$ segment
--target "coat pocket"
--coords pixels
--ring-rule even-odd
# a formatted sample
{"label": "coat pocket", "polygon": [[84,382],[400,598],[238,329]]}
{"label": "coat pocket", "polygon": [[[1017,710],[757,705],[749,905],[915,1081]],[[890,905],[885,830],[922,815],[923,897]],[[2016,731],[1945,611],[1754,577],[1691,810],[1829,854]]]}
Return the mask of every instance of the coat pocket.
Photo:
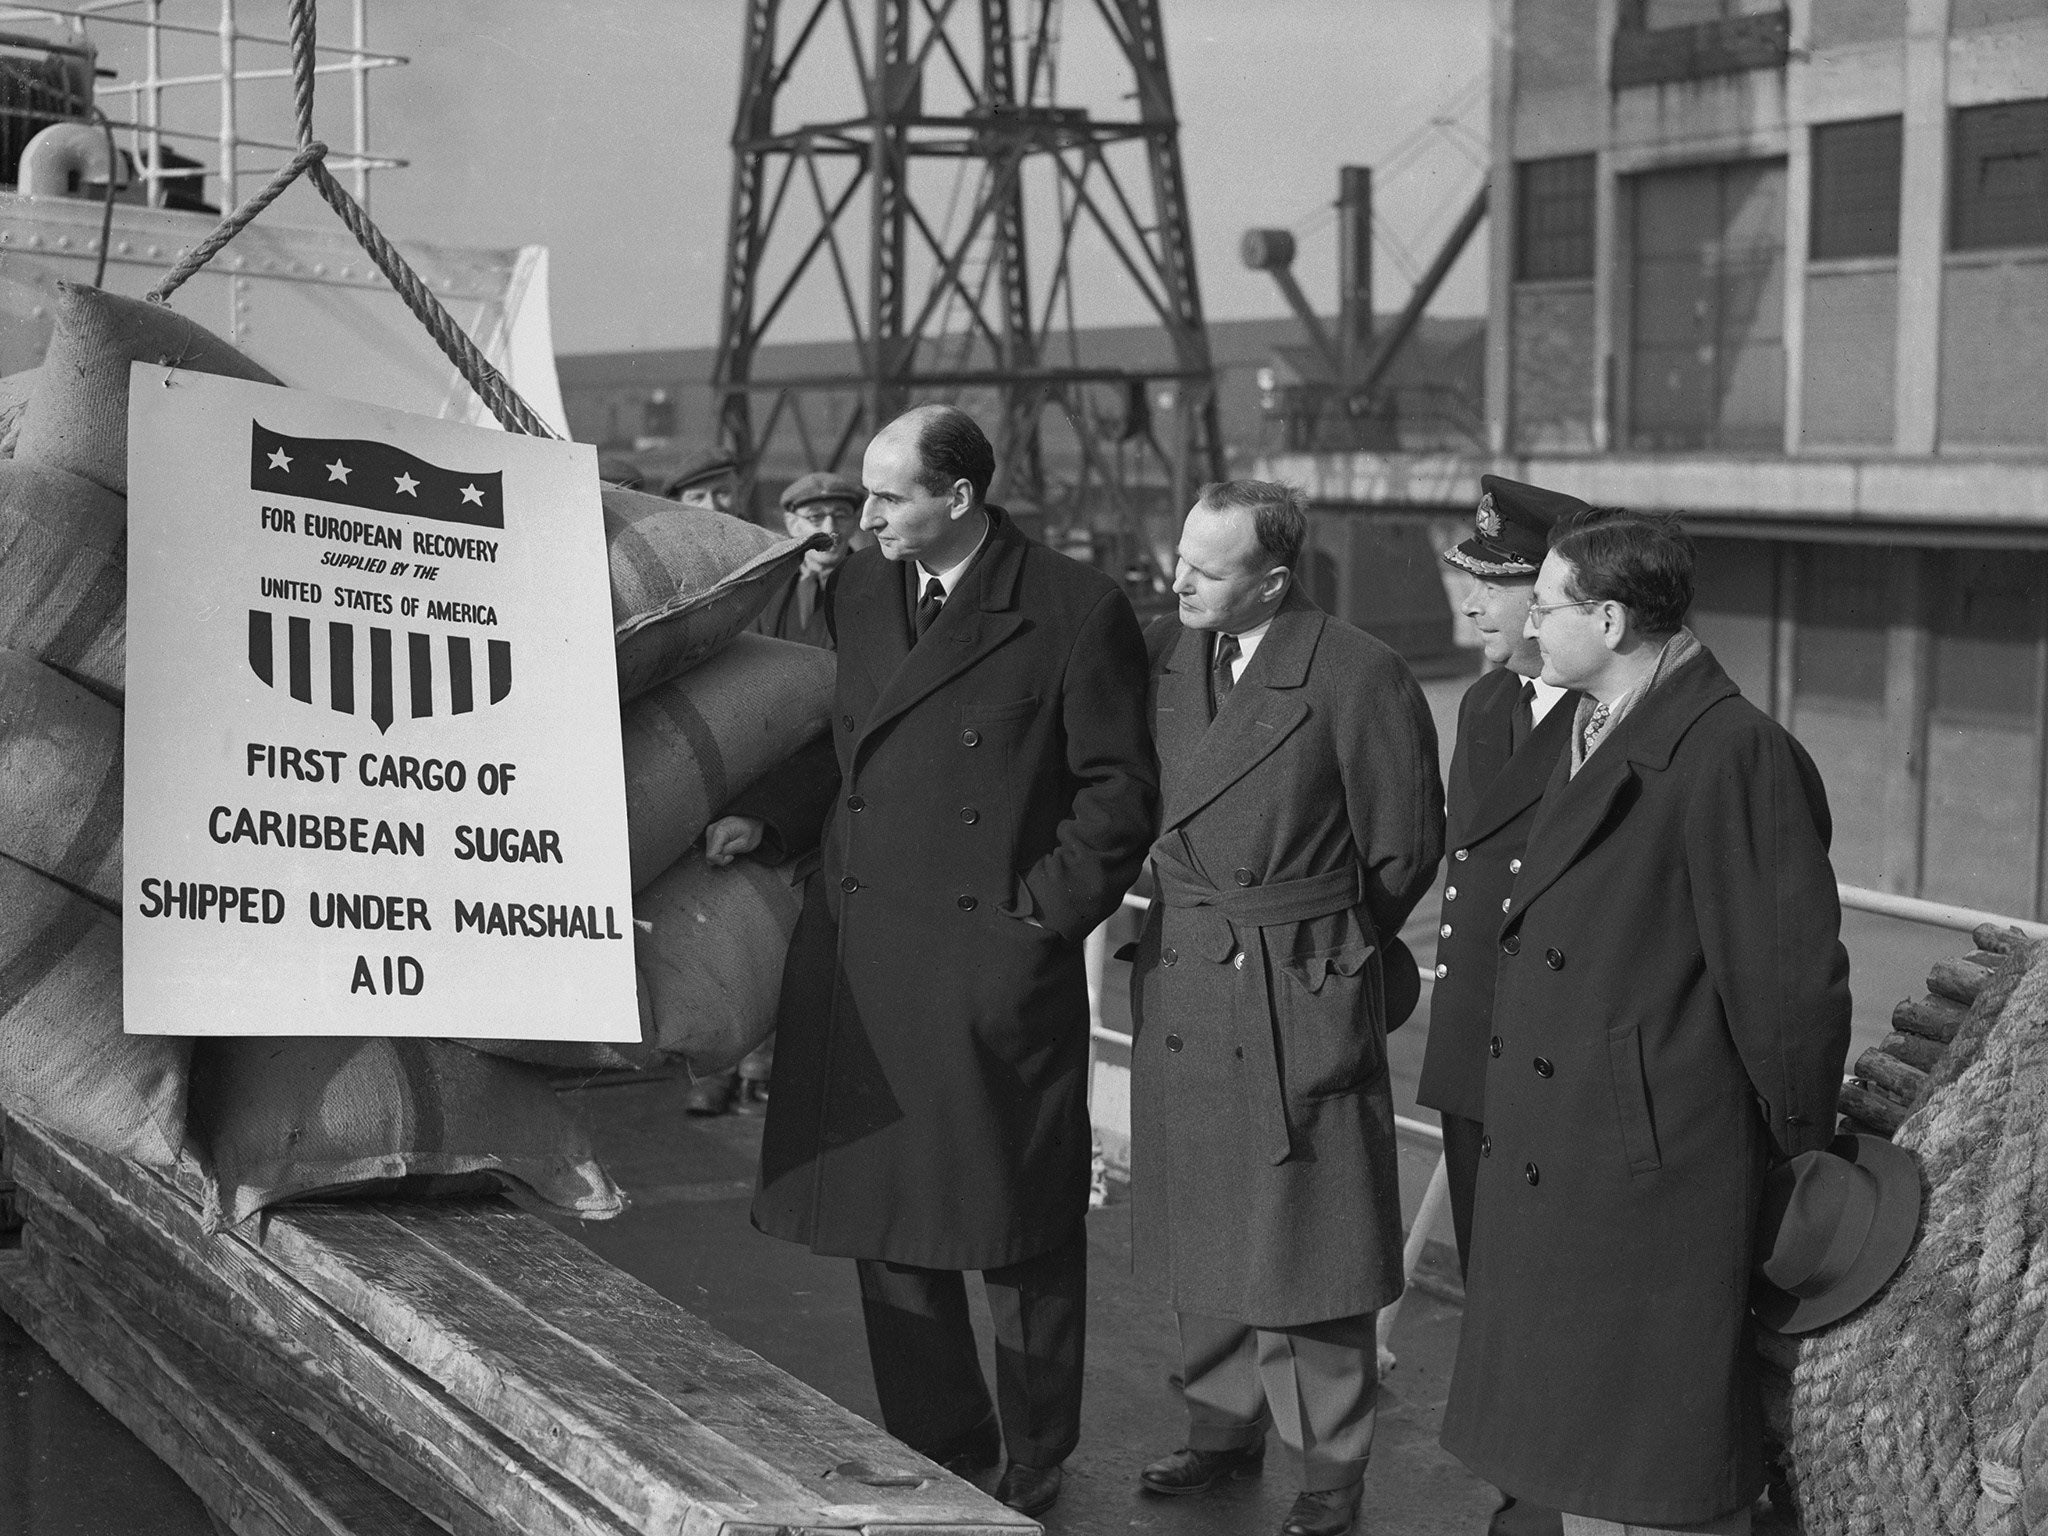
{"label": "coat pocket", "polygon": [[1307,1102],[1353,1093],[1375,1081],[1385,1070],[1374,945],[1360,942],[1329,952],[1289,958],[1276,966],[1274,1003],[1283,1085],[1290,1101]]}
{"label": "coat pocket", "polygon": [[1611,1085],[1617,1120],[1630,1172],[1636,1174],[1658,1170],[1661,1161],[1647,1088],[1642,1068],[1640,1034],[1636,1025],[1631,1024],[1608,1030],[1608,1045]]}

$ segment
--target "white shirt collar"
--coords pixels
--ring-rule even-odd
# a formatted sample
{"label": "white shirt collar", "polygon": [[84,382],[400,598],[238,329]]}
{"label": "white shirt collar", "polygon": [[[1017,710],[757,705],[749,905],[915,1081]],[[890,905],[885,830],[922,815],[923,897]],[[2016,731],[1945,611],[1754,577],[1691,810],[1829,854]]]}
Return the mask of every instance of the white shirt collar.
{"label": "white shirt collar", "polygon": [[1235,635],[1240,652],[1233,662],[1233,682],[1240,680],[1254,652],[1270,627],[1272,615],[1267,620],[1249,629]]}
{"label": "white shirt collar", "polygon": [[944,571],[933,572],[921,560],[917,563],[921,578],[919,585],[921,591],[932,578],[940,582],[945,596],[949,598],[957,583],[973,560],[988,540],[993,528],[993,520],[984,513],[985,523],[982,537],[966,557]]}
{"label": "white shirt collar", "polygon": [[1534,690],[1531,708],[1534,721],[1540,723],[1569,690],[1565,687],[1547,684],[1540,679],[1531,679]]}

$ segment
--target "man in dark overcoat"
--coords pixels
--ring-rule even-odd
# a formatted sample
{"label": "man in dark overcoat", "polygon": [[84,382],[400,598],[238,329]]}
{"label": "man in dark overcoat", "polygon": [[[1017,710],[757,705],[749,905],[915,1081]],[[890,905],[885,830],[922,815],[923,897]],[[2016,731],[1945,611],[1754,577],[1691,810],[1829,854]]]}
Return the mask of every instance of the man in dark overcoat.
{"label": "man in dark overcoat", "polygon": [[[839,656],[834,722],[840,794],[786,963],[754,1221],[763,1232],[856,1260],[883,1424],[915,1448],[967,1472],[995,1464],[998,1423],[1010,1457],[997,1496],[1029,1513],[1049,1506],[1079,1432],[1091,1133],[1086,1102],[1089,1019],[1082,944],[1136,877],[1156,818],[1157,780],[1145,717],[1145,648],[1129,602],[1110,578],[1025,538],[986,497],[994,456],[973,420],[953,408],[925,407],[898,418],[873,439],[864,460],[865,525],[878,542],[848,558],[833,601]],[[981,1271],[997,1333],[996,1408],[992,1413],[969,1320],[962,1271]]]}
{"label": "man in dark overcoat", "polygon": [[[1461,606],[1479,632],[1489,670],[1463,695],[1446,791],[1447,861],[1428,1036],[1416,1099],[1440,1113],[1450,1203],[1461,1268],[1469,1265],[1472,1205],[1484,1128],[1484,1089],[1498,956],[1496,919],[1521,867],[1523,850],[1548,781],[1568,739],[1574,694],[1542,682],[1539,646],[1524,630],[1537,576],[1555,520],[1586,505],[1572,496],[1485,474],[1472,537],[1445,552],[1442,559],[1473,578]],[[1558,1513],[1507,1494],[1489,1523],[1489,1536],[1557,1536]]]}
{"label": "man in dark overcoat", "polygon": [[1501,954],[1484,1097],[1485,1122],[1461,1340],[1442,1443],[1491,1482],[1564,1511],[1567,1536],[1645,1525],[1695,1532],[1744,1533],[1764,1478],[1748,1301],[1759,1196],[1767,1164],[1829,1143],[1851,1015],[1825,793],[1810,757],[1786,731],[1752,705],[1683,623],[1692,595],[1692,544],[1672,518],[1592,510],[1559,523],[1528,615],[1549,682],[1581,690],[1566,751],[1553,773],[1506,912],[1491,920]]}
{"label": "man in dark overcoat", "polygon": [[1385,1041],[1383,957],[1433,876],[1442,851],[1442,800],[1432,716],[1408,668],[1382,643],[1318,609],[1292,578],[1307,524],[1295,492],[1258,481],[1205,486],[1181,533],[1175,582],[1179,611],[1156,630],[1153,720],[1162,773],[1162,832],[1151,853],[1159,893],[1136,951],[1133,980],[1133,1234],[1139,1272],[1160,1285],[1179,1314],[1187,1446],[1143,1469],[1140,1485],[1157,1494],[1191,1494],[1260,1469],[1269,1425],[1303,1458],[1303,1489],[1282,1529],[1291,1536],[1336,1536],[1354,1523],[1373,1431],[1377,1376],[1374,1316],[1404,1285],[1397,1163]]}

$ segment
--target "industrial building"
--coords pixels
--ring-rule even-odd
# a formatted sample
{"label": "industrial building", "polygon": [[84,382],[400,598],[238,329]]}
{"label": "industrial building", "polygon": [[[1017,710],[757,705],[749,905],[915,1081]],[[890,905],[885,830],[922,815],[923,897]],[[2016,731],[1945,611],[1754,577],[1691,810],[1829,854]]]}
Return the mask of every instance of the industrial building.
{"label": "industrial building", "polygon": [[2048,699],[2048,7],[2025,0],[1495,0],[1485,453],[1270,454],[1265,471],[1308,487],[1326,540],[1354,521],[1414,520],[1468,511],[1486,470],[1569,490],[1597,503],[1682,512],[1701,544],[1696,627],[1748,695],[1798,734],[1823,769],[1836,819],[1834,861],[1844,882],[2033,917],[2044,912],[2044,699]]}

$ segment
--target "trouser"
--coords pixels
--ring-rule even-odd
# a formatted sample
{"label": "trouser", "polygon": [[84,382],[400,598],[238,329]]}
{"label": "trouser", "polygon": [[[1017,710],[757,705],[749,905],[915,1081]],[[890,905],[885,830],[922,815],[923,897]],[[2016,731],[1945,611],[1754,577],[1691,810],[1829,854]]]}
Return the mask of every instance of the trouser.
{"label": "trouser", "polygon": [[1565,1536],[1748,1536],[1752,1529],[1750,1510],[1746,1507],[1734,1513],[1708,1522],[1667,1527],[1615,1522],[1567,1513],[1562,1516]]}
{"label": "trouser", "polygon": [[1246,1448],[1262,1441],[1269,1426],[1278,1429],[1283,1443],[1303,1457],[1303,1491],[1315,1492],[1349,1488],[1362,1479],[1370,1454],[1376,1421],[1377,1355],[1374,1313],[1279,1330],[1258,1329],[1236,1321],[1179,1312],[1189,1449],[1214,1451]]}
{"label": "trouser", "polygon": [[[970,1319],[963,1273],[860,1259],[857,1263],[872,1368],[885,1429],[918,1451],[941,1461],[968,1448],[993,1416]],[[1057,1247],[1019,1263],[981,1271],[995,1334],[996,1377],[995,1412],[1011,1462],[1049,1468],[1065,1460],[1078,1442],[1084,1356],[1087,1242],[1085,1228],[1077,1226],[1072,1237]]]}
{"label": "trouser", "polygon": [[[1468,1275],[1477,1172],[1484,1129],[1482,1122],[1450,1113],[1440,1113],[1447,1181],[1461,1275]],[[1559,1536],[1562,1529],[1558,1512],[1505,1493],[1488,1526],[1488,1536]]]}

